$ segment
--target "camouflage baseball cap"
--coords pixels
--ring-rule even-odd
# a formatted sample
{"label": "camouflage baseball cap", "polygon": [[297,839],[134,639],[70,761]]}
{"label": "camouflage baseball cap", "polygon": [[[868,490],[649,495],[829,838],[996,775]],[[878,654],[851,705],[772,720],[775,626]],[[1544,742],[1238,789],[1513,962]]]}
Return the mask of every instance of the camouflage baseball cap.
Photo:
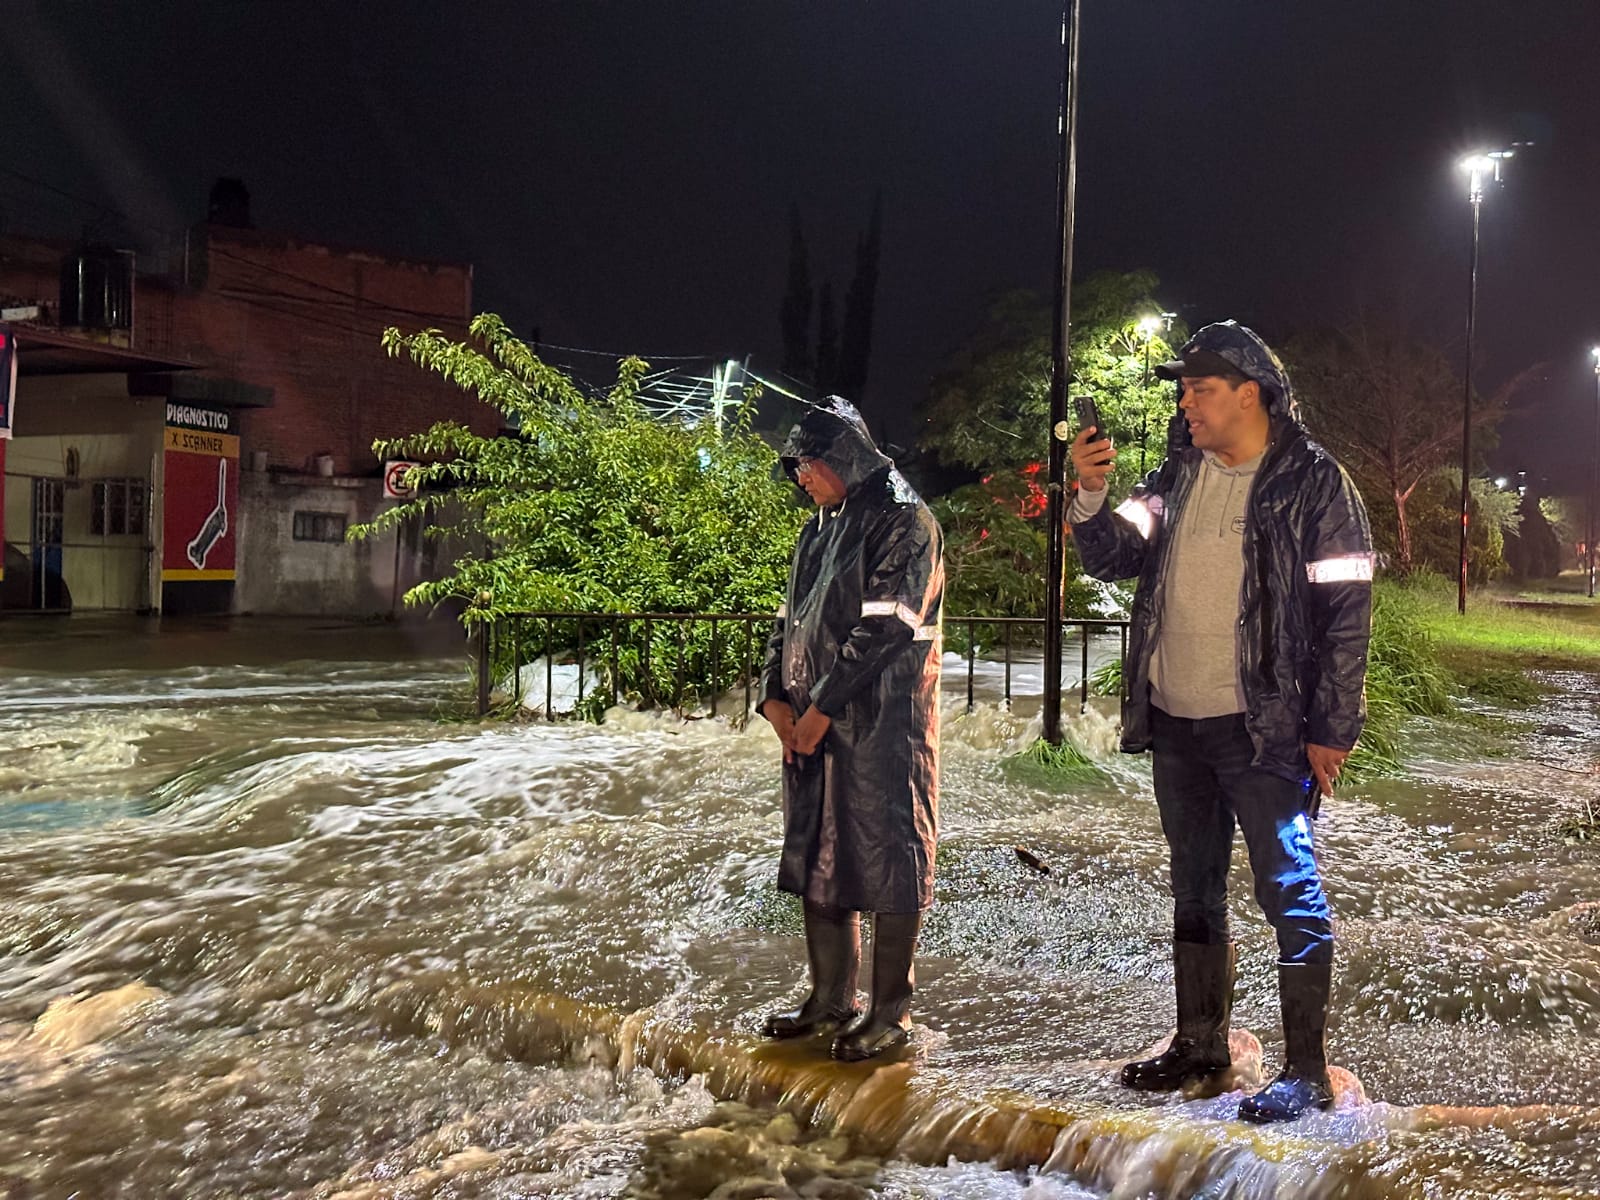
{"label": "camouflage baseball cap", "polygon": [[1293,415],[1292,395],[1286,371],[1278,357],[1256,333],[1232,320],[1209,324],[1197,331],[1183,347],[1178,358],[1154,368],[1159,377],[1174,380],[1189,377],[1216,375],[1254,380],[1261,386],[1267,397],[1269,411]]}

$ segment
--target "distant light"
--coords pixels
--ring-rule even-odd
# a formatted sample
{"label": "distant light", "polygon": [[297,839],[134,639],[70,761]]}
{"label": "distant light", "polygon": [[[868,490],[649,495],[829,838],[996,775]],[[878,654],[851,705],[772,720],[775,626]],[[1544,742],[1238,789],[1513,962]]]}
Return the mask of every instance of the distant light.
{"label": "distant light", "polygon": [[1597,361],[1597,370],[1600,370],[1600,346],[1597,346],[1590,351]]}
{"label": "distant light", "polygon": [[1501,163],[1515,155],[1513,149],[1491,151],[1474,153],[1463,158],[1458,164],[1459,168],[1469,174],[1469,200],[1475,204],[1481,201],[1485,176],[1491,176],[1496,183],[1501,180]]}
{"label": "distant light", "polygon": [[1496,487],[1500,489],[1505,489],[1510,481],[1505,477],[1497,477],[1495,480]]}
{"label": "distant light", "polygon": [[1160,329],[1162,325],[1161,317],[1147,316],[1140,319],[1137,326],[1138,330],[1148,339],[1153,337]]}

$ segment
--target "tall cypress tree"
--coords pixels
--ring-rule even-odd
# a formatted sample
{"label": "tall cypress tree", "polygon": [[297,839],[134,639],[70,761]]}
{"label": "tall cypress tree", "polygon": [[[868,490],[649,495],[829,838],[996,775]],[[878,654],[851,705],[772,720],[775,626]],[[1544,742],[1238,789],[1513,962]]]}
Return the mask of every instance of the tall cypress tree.
{"label": "tall cypress tree", "polygon": [[810,277],[808,254],[797,205],[791,205],[791,237],[787,284],[780,311],[780,319],[783,341],[783,372],[796,380],[811,380],[813,364],[810,353],[810,321],[813,293]]}
{"label": "tall cypress tree", "polygon": [[881,243],[882,191],[875,195],[867,232],[857,239],[855,273],[846,296],[835,390],[858,405],[863,402],[871,348],[871,336]]}
{"label": "tall cypress tree", "polygon": [[832,280],[826,280],[822,286],[820,294],[815,386],[820,393],[829,394],[838,390],[839,354],[839,333],[835,316]]}

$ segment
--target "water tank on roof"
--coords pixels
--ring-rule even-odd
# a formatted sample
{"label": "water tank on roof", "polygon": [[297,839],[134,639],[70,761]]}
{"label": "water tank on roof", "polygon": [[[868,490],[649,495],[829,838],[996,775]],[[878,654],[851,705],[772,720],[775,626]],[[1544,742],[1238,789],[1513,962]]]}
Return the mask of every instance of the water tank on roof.
{"label": "water tank on roof", "polygon": [[133,325],[135,258],[133,251],[96,247],[85,247],[67,256],[62,262],[59,322],[62,326],[101,330],[131,330]]}

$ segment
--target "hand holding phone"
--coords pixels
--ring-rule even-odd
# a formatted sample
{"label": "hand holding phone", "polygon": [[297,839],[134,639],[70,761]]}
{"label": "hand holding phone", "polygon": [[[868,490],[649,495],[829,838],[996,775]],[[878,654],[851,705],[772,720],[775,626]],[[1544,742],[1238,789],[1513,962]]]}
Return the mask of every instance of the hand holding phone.
{"label": "hand holding phone", "polygon": [[1107,476],[1115,463],[1115,457],[1095,401],[1089,396],[1076,396],[1074,400],[1080,430],[1072,444],[1070,455],[1074,473],[1081,487],[1092,492],[1100,492],[1105,488]]}
{"label": "hand holding phone", "polygon": [[1102,421],[1096,404],[1092,397],[1084,395],[1074,397],[1074,400],[1080,433],[1091,428],[1095,431],[1091,441],[1099,441],[1109,438],[1109,433]]}

